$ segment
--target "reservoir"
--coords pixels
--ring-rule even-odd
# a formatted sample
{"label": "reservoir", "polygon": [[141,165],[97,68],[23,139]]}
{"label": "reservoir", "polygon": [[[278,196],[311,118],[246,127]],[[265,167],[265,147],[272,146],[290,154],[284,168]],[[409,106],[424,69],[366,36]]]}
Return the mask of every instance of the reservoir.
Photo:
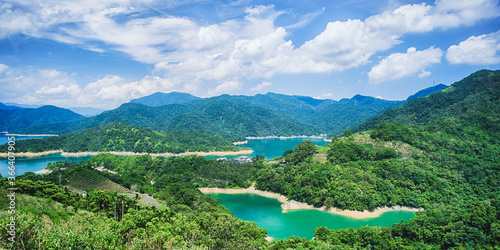
{"label": "reservoir", "polygon": [[234,216],[244,220],[256,222],[260,228],[264,228],[268,230],[268,235],[276,239],[280,239],[293,236],[304,237],[311,239],[314,235],[314,229],[323,226],[329,229],[357,228],[364,226],[391,226],[402,221],[407,221],[411,219],[415,216],[415,212],[399,211],[394,211],[383,213],[380,217],[365,219],[355,219],[335,214],[314,210],[293,210],[282,213],[281,203],[276,199],[261,196],[253,194],[209,194],[214,198],[221,198],[220,203],[233,212]]}
{"label": "reservoir", "polygon": [[[220,203],[230,210],[236,217],[244,220],[256,222],[260,228],[264,228],[268,230],[268,235],[276,239],[293,236],[304,237],[311,239],[314,235],[314,229],[321,226],[324,226],[330,229],[355,228],[368,225],[385,226],[390,226],[395,223],[409,220],[416,215],[412,212],[399,211],[397,212],[387,212],[377,218],[365,219],[355,219],[325,212],[314,210],[293,210],[282,214],[281,204],[277,199],[269,198],[252,194],[210,194],[214,197],[217,197],[221,199]],[[289,138],[285,139],[275,138],[268,138],[264,139],[256,139],[248,140],[247,144],[240,146],[249,148],[254,151],[249,157],[264,154],[267,160],[281,155],[287,150],[306,140],[312,141],[317,145],[327,145],[328,143],[319,138]],[[67,161],[80,162],[91,158],[91,156],[75,157],[64,157],[58,153],[35,157],[16,157],[16,176],[29,171],[34,172],[44,169],[48,163],[59,161]],[[8,177],[8,162],[6,158],[0,158],[0,172],[3,177]],[[0,136],[0,145],[8,142],[7,137]],[[33,139],[29,137],[16,137],[16,140]],[[209,158],[219,158],[217,157],[206,157]]]}
{"label": "reservoir", "polygon": [[[253,156],[264,154],[266,158],[270,159],[282,155],[286,150],[291,149],[295,146],[304,141],[309,140],[320,146],[329,144],[322,139],[318,138],[289,138],[285,139],[275,138],[268,138],[264,139],[256,139],[248,140],[248,143],[239,147],[248,147],[254,151],[249,157],[255,157]],[[16,175],[20,175],[26,172],[35,172],[43,169],[50,163],[69,160],[69,161],[78,162],[85,161],[91,158],[91,156],[76,157],[64,157],[57,153],[38,157],[16,157],[15,165],[16,167]],[[8,176],[8,163],[7,158],[0,158],[0,174],[4,177]],[[44,137],[16,137],[16,141],[28,139],[38,139]],[[7,143],[8,141],[6,136],[0,136],[0,145]],[[207,156],[206,159],[212,159],[219,158],[222,156]],[[227,156],[228,159],[235,158],[239,156]]]}

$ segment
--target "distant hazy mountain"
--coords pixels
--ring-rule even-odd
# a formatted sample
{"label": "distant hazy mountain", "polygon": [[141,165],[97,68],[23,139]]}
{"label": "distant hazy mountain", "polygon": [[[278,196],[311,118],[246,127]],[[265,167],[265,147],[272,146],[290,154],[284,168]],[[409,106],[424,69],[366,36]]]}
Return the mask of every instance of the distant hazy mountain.
{"label": "distant hazy mountain", "polygon": [[21,104],[8,102],[4,102],[6,103],[2,103],[9,106],[14,106],[24,108],[38,108],[43,106],[45,105],[39,105]]}
{"label": "distant hazy mountain", "polygon": [[202,99],[187,93],[174,92],[166,93],[158,92],[147,96],[136,99],[131,100],[130,103],[138,103],[153,107],[166,105],[173,104],[182,104],[190,102],[195,100]]}
{"label": "distant hazy mountain", "polygon": [[434,86],[421,90],[415,94],[408,97],[407,100],[408,101],[419,97],[423,97],[431,94],[444,89],[448,87],[448,86],[443,84],[439,84]]}
{"label": "distant hazy mountain", "polygon": [[89,117],[97,115],[107,110],[103,109],[99,109],[90,107],[72,107],[74,108],[69,108],[69,110],[87,117]]}
{"label": "distant hazy mountain", "polygon": [[44,124],[52,124],[81,119],[84,117],[69,110],[52,106],[44,106],[34,109],[30,108],[13,110],[0,110],[0,131],[7,131],[12,132],[12,131],[28,127],[35,125]]}
{"label": "distant hazy mountain", "polygon": [[12,110],[23,109],[22,107],[14,106],[7,105],[0,103],[0,109],[7,110]]}

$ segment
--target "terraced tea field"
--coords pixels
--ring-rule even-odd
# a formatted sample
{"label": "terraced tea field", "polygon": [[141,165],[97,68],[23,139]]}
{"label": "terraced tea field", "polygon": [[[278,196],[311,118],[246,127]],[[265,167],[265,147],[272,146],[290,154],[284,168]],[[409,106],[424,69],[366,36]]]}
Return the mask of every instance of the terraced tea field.
{"label": "terraced tea field", "polygon": [[104,191],[115,191],[121,193],[132,193],[132,191],[116,183],[101,175],[96,171],[91,170],[87,169],[82,170],[84,171],[80,171],[71,178],[68,182],[68,186],[80,190],[92,189],[96,189]]}

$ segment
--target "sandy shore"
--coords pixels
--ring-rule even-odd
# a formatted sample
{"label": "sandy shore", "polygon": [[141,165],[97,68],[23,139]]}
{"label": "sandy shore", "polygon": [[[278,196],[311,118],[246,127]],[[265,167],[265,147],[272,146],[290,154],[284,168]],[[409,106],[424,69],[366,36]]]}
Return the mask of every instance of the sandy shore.
{"label": "sandy shore", "polygon": [[248,140],[243,141],[233,142],[233,145],[244,145],[248,143]]}
{"label": "sandy shore", "polygon": [[[140,155],[144,155],[148,154],[154,156],[162,156],[166,157],[175,156],[186,156],[191,155],[206,156],[210,156],[212,155],[217,156],[240,155],[249,155],[253,153],[253,151],[249,149],[238,151],[225,151],[203,152],[186,152],[177,154],[171,153],[159,153],[161,154],[153,153],[147,153],[125,152],[110,151],[108,152],[66,152],[59,150],[40,152],[37,153],[27,152],[16,153],[15,156],[18,157],[37,157],[50,154],[60,153],[64,157],[73,157],[90,156],[94,156],[99,154],[106,153],[117,155],[126,156]],[[0,153],[0,157],[8,157],[8,153]]]}
{"label": "sandy shore", "polygon": [[285,203],[289,200],[284,196],[283,195],[265,191],[255,189],[254,184],[250,187],[245,189],[237,189],[215,188],[200,188],[199,190],[203,193],[215,193],[236,194],[241,194],[248,193],[260,195],[265,197],[278,199],[281,203]]}
{"label": "sandy shore", "polygon": [[250,193],[272,198],[278,199],[283,204],[281,205],[283,212],[287,212],[288,210],[305,209],[309,209],[322,211],[357,219],[362,219],[379,217],[381,215],[386,212],[395,211],[407,211],[414,212],[423,211],[423,208],[415,208],[399,206],[387,207],[382,207],[378,208],[373,211],[369,211],[367,210],[363,211],[343,210],[336,208],[332,207],[328,208],[323,206],[324,207],[315,207],[306,203],[298,202],[293,200],[289,201],[286,197],[280,194],[255,189],[254,184],[250,187],[245,189],[235,189],[213,188],[200,188],[199,190],[203,193],[215,193],[238,194]]}
{"label": "sandy shore", "polygon": [[254,152],[251,150],[242,150],[240,151],[225,151],[203,152],[186,152],[177,154],[173,153],[147,153],[125,152],[110,151],[106,152],[77,152],[73,153],[67,152],[62,152],[60,156],[70,157],[74,157],[92,155],[96,155],[106,153],[123,156],[144,155],[148,154],[155,157],[158,156],[168,157],[173,156],[187,156],[191,155],[206,156],[210,156],[212,155],[217,156],[240,155],[248,155]]}
{"label": "sandy shore", "polygon": [[13,134],[7,133],[6,136],[23,137],[51,137],[58,136],[60,135],[54,134]]}
{"label": "sandy shore", "polygon": [[[52,151],[47,151],[34,153],[30,152],[27,152],[15,153],[16,158],[17,157],[37,157],[51,154],[62,153],[62,151],[58,150],[54,150]],[[8,153],[0,153],[0,157],[8,157]]]}
{"label": "sandy shore", "polygon": [[46,175],[51,173],[53,171],[48,169],[47,169],[44,169],[34,172],[36,174]]}

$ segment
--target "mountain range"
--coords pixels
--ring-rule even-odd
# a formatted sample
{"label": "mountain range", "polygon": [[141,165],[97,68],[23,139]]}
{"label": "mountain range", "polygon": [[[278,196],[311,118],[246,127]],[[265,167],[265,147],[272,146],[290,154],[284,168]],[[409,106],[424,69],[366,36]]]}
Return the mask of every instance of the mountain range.
{"label": "mountain range", "polygon": [[[390,101],[367,96],[357,95],[349,99],[345,98],[339,101],[331,100],[322,100],[304,96],[293,96],[273,93],[259,94],[252,96],[239,96],[223,95],[210,98],[199,98],[186,93],[170,92],[172,93],[157,93],[130,101],[113,110],[106,111],[91,117],[84,117],[69,110],[52,107],[50,114],[51,120],[44,116],[47,106],[34,109],[26,109],[22,112],[14,112],[0,109],[0,117],[6,117],[5,121],[18,119],[25,122],[18,122],[14,125],[7,123],[0,125],[0,130],[22,133],[50,133],[61,134],[79,131],[90,128],[104,125],[115,121],[135,126],[148,128],[158,131],[187,130],[205,130],[228,138],[232,140],[241,140],[248,136],[273,136],[316,135],[321,134],[340,135],[347,128],[353,128],[389,109],[402,105],[406,101]],[[439,88],[432,87],[415,94],[424,95],[439,90]]]}

